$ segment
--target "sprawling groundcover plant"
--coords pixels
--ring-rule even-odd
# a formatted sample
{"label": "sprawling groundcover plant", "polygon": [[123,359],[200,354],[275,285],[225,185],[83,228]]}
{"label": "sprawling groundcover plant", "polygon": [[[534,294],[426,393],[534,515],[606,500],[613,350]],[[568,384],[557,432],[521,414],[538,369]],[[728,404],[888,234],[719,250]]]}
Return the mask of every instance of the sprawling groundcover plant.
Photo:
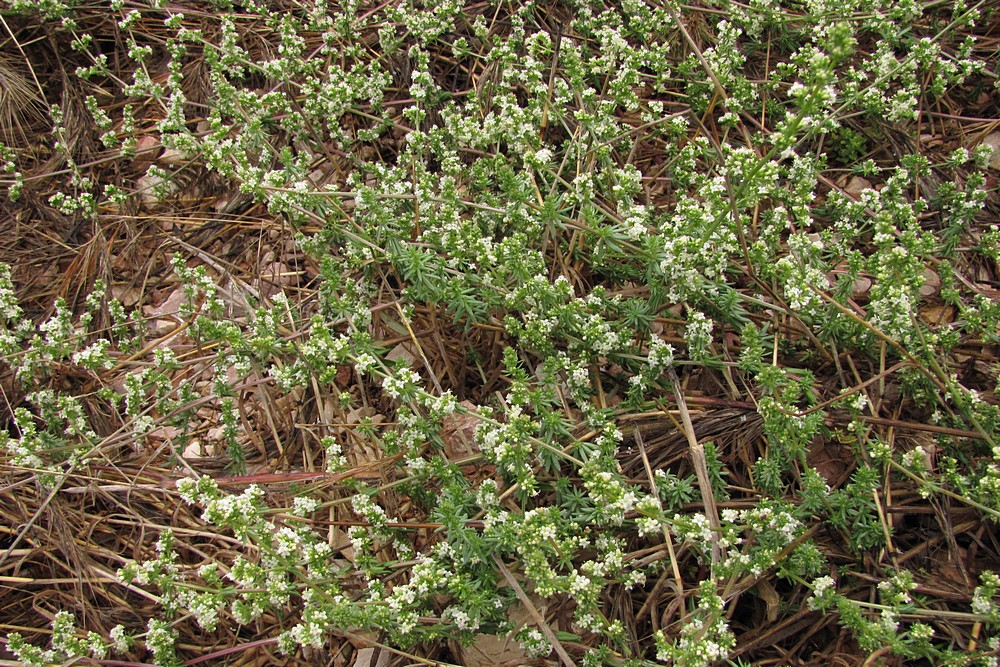
{"label": "sprawling groundcover plant", "polygon": [[[993,3],[856,0],[653,2],[226,2],[0,0],[5,53],[32,67],[0,72],[20,85],[0,119],[9,129],[31,110],[51,123],[44,143],[6,136],[0,155],[9,209],[73,223],[120,250],[136,239],[155,238],[145,273],[105,255],[103,273],[42,303],[26,291],[18,265],[0,267],[0,348],[15,394],[3,440],[5,492],[25,517],[4,530],[4,574],[16,575],[65,498],[92,498],[83,510],[110,522],[116,534],[63,535],[89,575],[75,604],[55,592],[10,622],[6,649],[26,664],[115,659],[176,665],[257,655],[264,662],[372,661],[363,647],[385,647],[400,663],[620,665],[802,662],[839,651],[891,664],[997,664],[996,521],[1000,513],[997,259],[995,130],[997,17]],[[110,627],[93,610],[126,609]]]}

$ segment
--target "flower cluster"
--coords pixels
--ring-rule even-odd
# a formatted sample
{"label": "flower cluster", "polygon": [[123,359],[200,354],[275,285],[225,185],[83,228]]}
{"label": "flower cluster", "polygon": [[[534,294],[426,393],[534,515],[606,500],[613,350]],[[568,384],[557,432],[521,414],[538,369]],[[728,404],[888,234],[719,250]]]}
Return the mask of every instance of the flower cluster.
{"label": "flower cluster", "polygon": [[[41,649],[24,641],[19,632],[12,633],[8,636],[7,645],[12,654],[24,664],[33,666],[84,659],[103,660],[109,652],[109,642],[95,632],[86,633],[86,639],[79,637],[74,617],[66,611],[59,611],[54,616],[52,622],[51,648],[46,650]],[[116,633],[122,633],[122,626],[116,626]]]}
{"label": "flower cluster", "polygon": [[726,659],[730,651],[735,645],[735,639],[724,617],[724,602],[717,592],[715,582],[705,579],[698,588],[699,600],[697,606],[686,619],[679,638],[670,644],[661,630],[655,636],[657,648],[657,659],[671,664],[688,667],[706,667]]}

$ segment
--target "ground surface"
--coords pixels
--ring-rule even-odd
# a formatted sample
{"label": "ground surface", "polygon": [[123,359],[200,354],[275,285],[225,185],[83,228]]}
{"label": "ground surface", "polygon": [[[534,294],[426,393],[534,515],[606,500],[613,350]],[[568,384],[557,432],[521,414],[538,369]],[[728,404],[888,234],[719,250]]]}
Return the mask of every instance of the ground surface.
{"label": "ground surface", "polygon": [[[80,6],[63,12],[74,24],[0,2],[0,126],[23,185],[0,205],[0,262],[10,265],[23,320],[37,327],[57,315],[57,298],[71,316],[65,349],[16,378],[33,346],[24,335],[1,367],[3,416],[12,439],[24,439],[19,407],[41,431],[58,423],[35,465],[10,448],[0,461],[0,628],[46,646],[55,612],[70,611],[78,628],[107,637],[116,624],[143,638],[151,618],[166,618],[155,586],[121,583],[118,568],[155,557],[154,543],[169,526],[183,571],[260,554],[180,497],[175,481],[207,474],[228,495],[259,482],[274,525],[298,525],[288,515],[294,496],[309,495],[323,503],[310,522],[337,552],[344,592],[360,596],[362,561],[346,531],[372,522],[350,499],[366,488],[391,517],[410,550],[374,549],[389,589],[410,577],[412,553],[431,549],[452,524],[435,503],[449,486],[443,473],[411,490],[413,454],[385,436],[400,427],[399,402],[377,377],[354,372],[360,349],[287,387],[274,379],[318,338],[309,317],[328,318],[333,334],[363,328],[369,349],[415,368],[431,394],[449,391],[464,409],[429,428],[438,438],[417,455],[450,462],[473,490],[493,478],[503,491],[529,482],[504,468],[474,436],[479,405],[505,416],[517,378],[503,352],[512,347],[529,386],[551,390],[560,428],[539,436],[571,459],[529,461],[540,495],[505,498],[510,513],[559,505],[587,487],[576,464],[598,440],[586,411],[600,409],[622,433],[611,459],[625,482],[646,493],[661,468],[690,485],[674,507],[681,516],[707,512],[691,442],[709,443],[719,512],[751,510],[768,497],[795,509],[808,500],[806,469],[820,473],[837,505],[800,512],[802,527],[789,541],[814,543],[824,562],[814,574],[781,577],[775,569],[717,577],[735,662],[779,665],[940,664],[989,653],[990,621],[971,606],[981,572],[1000,568],[996,504],[976,480],[990,478],[995,425],[955,404],[947,378],[996,407],[998,270],[981,243],[997,219],[996,164],[984,170],[985,204],[952,230],[937,199],[914,226],[951,244],[919,256],[913,321],[922,333],[955,334],[937,357],[878,329],[872,306],[894,278],[847,262],[884,252],[869,228],[817,263],[829,298],[802,307],[826,309],[826,320],[797,312],[786,275],[764,276],[746,252],[781,197],[772,193],[744,207],[747,238],[719,241],[722,271],[694,262],[684,269],[727,285],[730,292],[669,298],[670,280],[638,268],[644,237],[621,233],[625,207],[606,180],[587,201],[573,177],[611,165],[635,167],[642,178],[633,199],[667,220],[685,200],[705,202],[699,182],[678,183],[676,160],[691,159],[690,174],[716,174],[714,144],[743,142],[760,129],[774,130],[771,112],[743,114],[731,130],[719,124],[721,99],[694,54],[719,45],[727,2],[679,9],[686,29],[652,33],[648,47],[661,43],[674,68],[658,89],[653,65],[638,66],[635,109],[615,97],[610,73],[629,59],[599,65],[601,34],[584,34],[577,10],[557,2],[528,12],[525,30],[551,36],[549,47],[490,61],[490,40],[511,40],[517,13],[510,5],[470,4],[442,19],[426,7],[398,9],[448,23],[444,36],[428,38],[384,5],[360,5],[331,53],[298,3],[268,20],[237,6],[229,35],[214,4],[185,2],[141,11],[125,28],[127,11]],[[972,168],[948,171],[947,155],[997,138],[998,95],[988,69],[923,104],[918,121],[843,115],[851,134],[803,135],[794,148],[829,159],[806,195],[814,226],[795,223],[776,232],[769,265],[789,255],[789,238],[833,229],[825,204],[834,191],[856,200],[885,186],[889,171],[851,172],[866,158],[888,171],[906,154],[923,154],[934,167],[906,191],[910,201],[946,181],[964,185]],[[555,209],[560,224],[524,225],[524,254],[538,253],[548,279],[564,276],[579,297],[604,290],[639,304],[633,354],[581,350],[582,328],[539,341],[505,319],[528,311],[527,301],[489,302],[489,293],[511,295],[529,278],[512,273],[497,288],[457,278],[494,270],[445,247],[448,223],[474,219],[498,247],[522,221],[502,216],[520,206],[526,218]],[[624,572],[649,571],[644,583],[629,588],[612,572],[592,603],[624,628],[609,661],[655,659],[654,632],[678,639],[713,557],[687,540],[638,535],[634,503],[610,532],[623,541]],[[178,660],[187,664],[413,664],[416,658],[367,650],[374,645],[400,645],[388,630],[334,624],[318,647],[278,653],[276,636],[300,623],[303,603],[299,594],[243,625],[223,606],[219,625],[206,632],[187,612],[173,615]],[[475,665],[574,662],[607,639],[579,627],[578,601],[564,591],[542,598],[529,590],[511,600],[514,622],[554,628],[560,650],[532,659],[508,642],[455,632],[448,591],[422,603],[419,627],[437,628],[405,651],[424,660]],[[878,584],[901,572],[912,578],[914,602],[896,604],[903,648],[845,622],[848,607],[818,611],[809,605],[818,573],[835,577],[838,592],[872,623],[886,599]],[[803,7],[787,2],[783,21],[739,42],[748,60],[723,77],[726,87],[759,80],[807,40]],[[479,131],[510,138],[483,147],[467,137],[456,168],[430,148],[420,163],[406,136],[456,121],[445,102],[465,103],[477,97]],[[261,63],[282,58],[289,30],[303,40],[297,55],[338,70],[355,87],[325,109],[308,109],[308,72],[269,71]],[[758,409],[768,391],[783,395],[783,406],[822,416],[769,486],[761,466],[783,437]],[[242,90],[284,100],[262,111],[244,97],[213,119],[223,89],[206,45],[238,43]],[[629,364],[649,353],[649,335],[676,347],[678,384],[664,374],[638,402],[629,403]],[[725,313],[728,293],[737,294],[743,318],[767,331],[762,365],[793,371],[776,385],[761,381],[761,360],[739,367],[749,331]],[[518,155],[516,128],[485,128],[489,110],[522,108],[536,148],[556,155],[546,168]],[[952,54],[966,33],[978,36],[974,55],[995,65],[1000,31],[995,16],[938,40]],[[76,397],[87,427],[75,433],[63,414],[47,420],[43,392]],[[491,587],[523,574],[525,554],[501,545]],[[442,257],[443,283],[425,282],[402,247]],[[72,354],[98,338],[109,339],[110,367],[90,370]],[[578,91],[559,39],[593,48]],[[569,365],[544,378],[543,364],[563,352],[578,360],[586,390],[575,391]],[[949,12],[935,5],[913,23],[914,34],[941,34]],[[216,141],[241,137],[229,153],[171,143],[178,134],[204,142],[228,122]],[[689,353],[695,311],[716,322],[706,349]],[[927,484],[888,463],[915,451],[926,460]],[[653,111],[689,118],[680,134],[651,132]],[[278,199],[297,182],[332,193],[324,202]],[[246,347],[261,340],[257,307],[276,314],[272,349]],[[505,180],[533,170],[532,189],[515,207]],[[247,164],[297,175],[247,187]],[[165,89],[159,97],[127,89],[139,68]],[[460,512],[462,530],[481,533],[485,508],[470,505]],[[364,186],[396,207],[376,214],[358,204]],[[221,305],[208,319],[233,325],[231,332],[193,326],[208,302]],[[438,188],[395,187],[377,164]],[[917,621],[934,628],[933,651],[906,634]],[[393,20],[395,40],[424,49],[379,55]],[[855,58],[876,52],[878,36],[860,28]],[[590,304],[586,312],[625,322],[627,308]],[[429,73],[434,93],[420,105],[414,70]],[[184,91],[182,123],[170,126],[171,90]],[[142,641],[112,664],[152,661]],[[582,547],[569,553],[560,577],[595,555]],[[569,112],[536,101],[558,93],[565,77]],[[141,69],[128,58],[130,38],[151,49]],[[867,399],[861,411],[833,402],[844,389]],[[585,115],[603,110],[618,123],[609,133]],[[708,139],[697,155],[681,155],[668,146]],[[263,126],[261,144],[237,121],[241,114]],[[985,329],[969,327],[970,303],[985,313]],[[94,308],[86,300],[98,280],[108,288]],[[870,323],[839,334],[822,322]],[[337,442],[346,460],[331,468],[329,442]],[[662,221],[648,223],[648,236],[668,238]],[[76,68],[92,66],[107,57],[91,78],[80,78]],[[794,173],[772,179],[794,192]],[[370,101],[363,87],[384,73]],[[504,75],[521,66],[538,80]],[[441,171],[458,174],[449,191]],[[153,353],[171,349],[173,366]],[[52,104],[63,116],[53,132]],[[489,38],[472,28],[479,16]],[[768,93],[783,101],[789,86]],[[317,128],[325,116],[338,130]],[[467,51],[451,52],[460,35]]]}

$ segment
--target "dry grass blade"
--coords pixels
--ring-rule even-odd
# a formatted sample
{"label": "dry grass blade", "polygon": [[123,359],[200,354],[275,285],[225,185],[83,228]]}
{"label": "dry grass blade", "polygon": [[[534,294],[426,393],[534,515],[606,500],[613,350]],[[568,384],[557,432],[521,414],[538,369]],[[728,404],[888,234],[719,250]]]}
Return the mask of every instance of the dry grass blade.
{"label": "dry grass blade", "polygon": [[23,141],[27,135],[25,128],[41,119],[43,105],[37,91],[15,67],[3,59],[0,59],[0,134],[6,143],[13,143],[19,140]]}
{"label": "dry grass blade", "polygon": [[681,419],[681,425],[688,442],[691,460],[697,477],[699,489],[706,516],[713,532],[712,541],[712,563],[718,563],[725,554],[719,545],[719,537],[720,527],[719,514],[708,469],[704,446],[698,441],[680,382],[675,370],[672,366],[667,369],[668,376],[672,384]]}
{"label": "dry grass blade", "polygon": [[[13,143],[18,140],[22,142],[26,141],[30,126],[38,122],[43,118],[44,102],[37,80],[32,84],[16,64],[4,56],[0,55],[0,136],[6,143]],[[4,19],[0,15],[0,21],[24,58],[24,53]]]}
{"label": "dry grass blade", "polygon": [[[671,569],[677,588],[678,595],[684,595],[683,579],[681,575],[673,543],[673,538],[668,525],[665,522],[662,526],[664,541],[667,547],[671,565]],[[643,464],[650,486],[657,498],[662,513],[662,503],[660,503],[658,491],[654,473],[650,464],[645,445],[640,431],[638,427],[633,427],[633,434],[636,442],[639,449]]]}
{"label": "dry grass blade", "polygon": [[504,578],[514,591],[518,598],[532,616],[538,628],[552,645],[565,667],[575,667],[575,664],[555,634],[535,607],[512,573],[499,556],[494,555],[494,561]]}

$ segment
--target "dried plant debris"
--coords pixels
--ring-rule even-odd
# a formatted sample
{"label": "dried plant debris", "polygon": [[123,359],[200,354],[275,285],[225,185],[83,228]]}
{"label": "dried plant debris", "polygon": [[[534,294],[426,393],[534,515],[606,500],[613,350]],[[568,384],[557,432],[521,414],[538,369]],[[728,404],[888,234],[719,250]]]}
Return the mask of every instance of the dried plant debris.
{"label": "dried plant debris", "polygon": [[1000,340],[1000,201],[997,196],[997,10],[988,3],[800,2],[457,3],[197,2],[91,4],[0,0],[0,361],[0,511],[0,658],[13,664],[426,665],[995,665],[1000,639],[998,344]]}

